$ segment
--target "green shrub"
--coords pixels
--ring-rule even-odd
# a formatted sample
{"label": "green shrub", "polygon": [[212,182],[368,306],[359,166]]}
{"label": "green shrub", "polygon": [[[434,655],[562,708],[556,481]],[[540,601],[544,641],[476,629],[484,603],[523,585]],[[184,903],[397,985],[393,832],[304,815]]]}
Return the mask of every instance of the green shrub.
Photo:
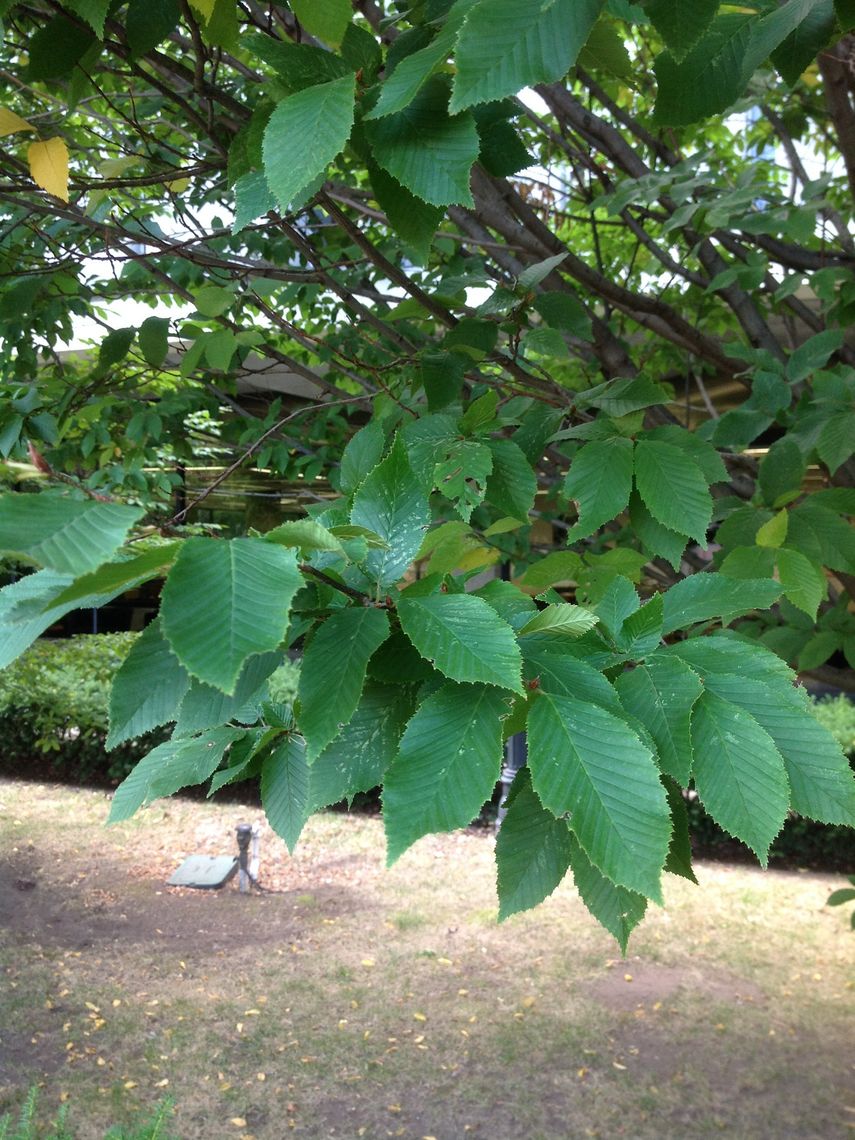
{"label": "green shrub", "polygon": [[104,747],[108,728],[109,693],[112,679],[137,635],[133,633],[89,634],[61,640],[40,639],[0,674],[0,735],[3,741],[0,759],[3,769],[14,774],[35,770],[40,775],[45,773],[80,782],[122,780],[139,758],[164,737],[165,733],[149,734],[107,753]]}
{"label": "green shrub", "polygon": [[[17,1122],[13,1124],[12,1116],[8,1114],[0,1117],[0,1140],[76,1140],[77,1133],[69,1127],[67,1106],[62,1106],[58,1116],[46,1126],[39,1125],[36,1119],[38,1093],[36,1088],[31,1088],[21,1108]],[[138,1125],[130,1127],[115,1125],[105,1133],[104,1140],[179,1140],[175,1135],[167,1131],[167,1120],[172,1113],[173,1103],[168,1099],[157,1106],[152,1115]]]}
{"label": "green shrub", "polygon": [[855,757],[855,703],[842,694],[835,697],[825,697],[817,699],[812,702],[814,714],[820,722],[835,738],[843,750],[851,757]]}
{"label": "green shrub", "polygon": [[296,698],[300,672],[299,664],[290,660],[286,660],[283,665],[276,669],[268,680],[268,687],[271,700],[278,704],[292,704]]}

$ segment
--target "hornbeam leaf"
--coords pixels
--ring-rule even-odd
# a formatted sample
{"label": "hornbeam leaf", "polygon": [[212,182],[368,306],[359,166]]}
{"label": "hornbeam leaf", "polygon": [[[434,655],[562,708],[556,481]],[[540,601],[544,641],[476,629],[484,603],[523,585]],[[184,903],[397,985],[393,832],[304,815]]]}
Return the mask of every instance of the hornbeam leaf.
{"label": "hornbeam leaf", "polygon": [[645,9],[674,59],[679,62],[697,42],[709,26],[718,11],[720,0],[646,0]]}
{"label": "hornbeam leaf", "polygon": [[4,137],[11,134],[23,131],[35,132],[37,129],[16,113],[5,107],[0,107],[0,137]]}
{"label": "hornbeam leaf", "polygon": [[254,697],[258,704],[267,691],[263,687],[267,679],[282,662],[282,656],[278,651],[250,656],[244,664],[237,682],[234,695],[228,696],[220,690],[195,679],[191,683],[182,701],[173,735],[176,738],[190,736],[203,730],[235,720],[251,722],[257,718],[257,708],[248,707]]}
{"label": "hornbeam leaf", "polygon": [[176,558],[181,544],[177,542],[170,542],[153,548],[138,556],[119,562],[110,562],[79,578],[49,604],[49,609],[72,602],[81,603],[95,596],[132,589],[154,578],[164,576]]}
{"label": "hornbeam leaf", "polygon": [[430,512],[426,491],[412,469],[403,439],[398,435],[390,452],[364,479],[355,493],[350,522],[374,532],[386,543],[386,547],[370,549],[365,564],[366,569],[381,589],[398,581],[418,551],[430,520]]}
{"label": "hornbeam leaf", "polygon": [[389,864],[393,862],[418,839],[430,833],[448,831],[468,825],[491,795],[501,771],[502,757],[502,717],[509,713],[509,697],[490,686],[448,683],[423,701],[405,729],[397,756],[386,774],[383,795],[383,806]]}
{"label": "hornbeam leaf", "polygon": [[300,708],[298,723],[307,743],[307,759],[310,764],[351,719],[359,702],[369,659],[390,634],[389,618],[384,611],[371,607],[349,606],[335,612],[322,623],[305,651],[300,672],[299,688]]}
{"label": "hornbeam leaf", "polygon": [[591,664],[589,658],[582,659],[567,651],[567,642],[545,641],[538,637],[526,636],[519,639],[524,658],[524,675],[527,681],[537,681],[537,687],[552,695],[572,697],[599,706],[620,717],[623,711],[617,692],[601,672]]}
{"label": "hornbeam leaf", "polygon": [[647,899],[641,894],[614,884],[592,863],[575,837],[571,835],[570,856],[570,866],[580,897],[590,913],[619,943],[622,953],[625,954],[630,934],[643,918],[647,907]]}
{"label": "hornbeam leaf", "polygon": [[643,665],[622,674],[614,684],[624,709],[644,724],[655,742],[661,769],[684,787],[689,780],[692,764],[691,725],[691,710],[704,689],[699,677],[684,661],[655,654]]}
{"label": "hornbeam leaf", "polygon": [[47,140],[35,142],[30,145],[27,152],[30,175],[38,186],[63,201],[68,202],[68,170],[69,160],[67,147],[62,138],[56,137]]}
{"label": "hornbeam leaf", "polygon": [[518,445],[511,440],[498,439],[488,441],[493,459],[492,470],[487,479],[486,500],[507,516],[524,521],[528,521],[528,513],[533,509],[537,488],[536,477],[532,466]]}
{"label": "hornbeam leaf", "polygon": [[193,537],[185,542],[163,588],[161,611],[163,630],[176,656],[192,675],[232,695],[244,662],[250,656],[276,649],[285,636],[291,600],[303,581],[296,565],[295,553],[259,539],[242,538],[225,541]]}
{"label": "hornbeam leaf", "polygon": [[371,185],[378,203],[385,214],[390,224],[402,241],[415,254],[420,265],[427,262],[434,237],[445,212],[442,207],[430,205],[412,193],[384,170],[372,163],[369,170]]}
{"label": "hornbeam leaf", "polygon": [[291,6],[298,20],[311,35],[316,36],[334,48],[339,46],[350,23],[353,13],[350,0],[292,0]]}
{"label": "hornbeam leaf", "polygon": [[693,773],[697,792],[707,811],[725,831],[746,843],[756,854],[762,865],[766,866],[769,847],[782,827],[789,805],[789,791],[784,761],[771,736],[745,709],[707,689],[696,703],[692,713]]}
{"label": "hornbeam leaf", "polygon": [[519,580],[520,586],[529,591],[537,593],[560,582],[576,580],[583,566],[581,559],[574,551],[555,551],[529,566]]}
{"label": "hornbeam leaf", "polygon": [[739,97],[748,78],[745,72],[753,21],[749,14],[734,12],[718,16],[705,33],[679,62],[670,52],[663,52],[656,59],[654,67],[658,88],[654,118],[660,123],[675,126],[688,124],[726,109]]}
{"label": "hornbeam leaf", "polygon": [[114,792],[108,823],[120,822],[129,819],[141,807],[158,798],[169,796],[186,786],[202,783],[216,770],[229,746],[244,736],[244,729],[218,728],[187,740],[170,740],[160,745],[145,756]]}
{"label": "hornbeam leaf", "polygon": [[109,558],[125,540],[132,525],[144,514],[142,508],[90,501],[83,502],[53,495],[9,494],[0,497],[0,550],[5,554],[19,556],[61,573],[79,576],[97,568]]}
{"label": "hornbeam leaf", "polygon": [[451,106],[452,112],[512,95],[528,86],[562,79],[573,65],[602,9],[602,0],[480,0],[467,17],[458,39],[456,55],[457,72]]}
{"label": "hornbeam leaf", "polygon": [[782,585],[770,579],[739,579],[711,572],[698,574],[678,582],[663,595],[664,615],[663,632],[667,634],[696,622],[719,619],[725,624],[737,617],[757,609],[767,609],[781,596]]}
{"label": "hornbeam leaf", "polygon": [[666,778],[665,783],[672,823],[672,836],[665,868],[667,872],[681,876],[696,884],[697,880],[692,865],[692,852],[687,805],[682,790],[673,780]]}
{"label": "hornbeam leaf", "polygon": [[712,501],[706,480],[699,465],[690,453],[675,445],[658,440],[642,439],[636,443],[634,457],[635,481],[639,496],[655,519],[670,530],[689,535],[703,545],[706,540],[706,532],[712,516]]}
{"label": "hornbeam leaf", "polygon": [[100,39],[104,39],[104,27],[110,4],[110,0],[69,0],[65,6],[86,22]]}
{"label": "hornbeam leaf", "polygon": [[782,755],[790,787],[790,807],[801,815],[825,823],[855,826],[855,779],[847,759],[836,740],[817,720],[811,711],[805,692],[792,686],[788,689],[772,687],[752,677],[743,675],[711,674],[704,680],[707,689],[748,712],[769,735]]}
{"label": "hornbeam leaf", "polygon": [[109,730],[105,746],[109,749],[177,718],[179,707],[190,683],[190,678],[173,653],[162,633],[159,616],[140,634],[116,673],[110,693]]}
{"label": "hornbeam leaf", "polygon": [[264,170],[271,190],[285,211],[343,150],[353,126],[355,89],[355,74],[307,88],[281,100],[272,114],[264,132],[263,149]]}
{"label": "hornbeam leaf", "polygon": [[310,767],[310,806],[314,810],[348,799],[361,792],[367,792],[383,783],[384,774],[396,756],[402,732],[413,711],[412,688],[401,684],[386,685],[367,682],[355,713],[337,738],[329,744]]}
{"label": "hornbeam leaf", "polygon": [[175,28],[180,18],[180,8],[178,0],[130,0],[127,11],[126,22],[126,35],[131,54],[131,59],[135,61],[155,47]]}
{"label": "hornbeam leaf", "polygon": [[567,603],[554,603],[540,611],[519,630],[520,635],[541,631],[578,637],[594,627],[599,620],[596,614],[580,606]]}
{"label": "hornbeam leaf", "polygon": [[568,543],[590,536],[604,524],[611,521],[627,507],[632,487],[633,459],[632,442],[621,437],[606,441],[595,441],[585,444],[573,459],[564,486],[564,493],[579,504],[579,519],[566,535]]}
{"label": "hornbeam leaf", "polygon": [[470,171],[479,154],[479,138],[474,118],[468,113],[450,116],[447,107],[447,85],[441,77],[432,77],[407,107],[393,115],[365,123],[365,134],[376,163],[414,195],[435,207],[453,204],[474,205],[469,185]]}
{"label": "hornbeam leaf", "polygon": [[512,915],[536,906],[551,894],[561,882],[570,864],[572,836],[567,824],[544,809],[531,787],[530,773],[523,767],[496,840],[497,886],[500,922]]}
{"label": "hornbeam leaf", "polygon": [[404,109],[413,99],[436,70],[445,63],[452,51],[465,16],[477,0],[457,0],[449,12],[441,29],[430,43],[402,59],[382,84],[380,97],[373,109],[365,116],[367,120],[381,118]]}
{"label": "hornbeam leaf", "polygon": [[261,797],[266,816],[271,826],[285,842],[289,852],[293,851],[310,813],[309,800],[309,771],[304,741],[296,734],[290,734],[263,761],[261,776]]}
{"label": "hornbeam leaf", "polygon": [[410,598],[405,590],[398,602],[398,614],[402,629],[421,655],[451,680],[466,682],[483,682],[521,693],[521,654],[511,628],[485,600],[470,594],[438,594]]}
{"label": "hornbeam leaf", "polygon": [[799,551],[781,547],[776,553],[778,573],[785,597],[795,606],[816,621],[818,609],[827,592],[827,580],[821,567],[812,562]]}
{"label": "hornbeam leaf", "polygon": [[343,553],[341,541],[325,527],[314,520],[307,518],[283,523],[264,534],[264,540],[284,546],[291,546],[304,550],[322,550]]}
{"label": "hornbeam leaf", "polygon": [[618,647],[628,656],[635,659],[643,658],[653,651],[660,643],[663,632],[663,600],[661,594],[654,594],[646,603],[627,617],[621,626],[617,640]]}
{"label": "hornbeam leaf", "polygon": [[774,653],[756,643],[734,638],[719,633],[707,636],[690,638],[660,651],[660,655],[675,656],[685,661],[704,680],[711,674],[733,674],[753,677],[785,693],[791,689],[796,679],[794,672]]}
{"label": "hornbeam leaf", "polygon": [[669,850],[670,818],[665,792],[651,754],[625,722],[596,704],[542,692],[533,703],[528,720],[528,760],[534,788],[545,807],[558,817],[568,812],[571,827],[591,862],[614,883],[661,902],[661,872]]}

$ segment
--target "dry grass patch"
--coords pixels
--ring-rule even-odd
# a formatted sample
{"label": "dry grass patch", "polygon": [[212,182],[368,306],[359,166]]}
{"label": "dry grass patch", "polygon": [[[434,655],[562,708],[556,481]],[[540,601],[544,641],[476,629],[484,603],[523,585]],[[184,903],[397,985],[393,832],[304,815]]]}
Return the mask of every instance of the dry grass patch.
{"label": "dry grass patch", "polygon": [[308,1137],[490,1137],[560,1140],[575,1136],[798,1138],[851,1136],[852,940],[844,913],[823,909],[835,877],[702,865],[702,891],[669,876],[665,908],[652,910],[621,960],[616,945],[588,916],[572,887],[564,886],[539,910],[496,926],[491,837],[483,832],[425,839],[386,872],[380,821],[331,813],[312,820],[294,858],[268,833],[262,845],[262,880],[279,893],[242,897],[233,885],[218,893],[169,889],[164,880],[186,853],[231,853],[241,808],[176,800],[157,803],[126,824],[104,830],[107,803],[102,793],[3,781],[0,785],[0,964],[0,1111],[17,1106],[31,1083],[43,1083],[46,1112],[67,1097],[80,1140],[101,1137],[110,1123],[134,1121],[167,1094],[175,1099],[174,1133],[185,1140],[227,1137],[278,1140],[292,1132]]}

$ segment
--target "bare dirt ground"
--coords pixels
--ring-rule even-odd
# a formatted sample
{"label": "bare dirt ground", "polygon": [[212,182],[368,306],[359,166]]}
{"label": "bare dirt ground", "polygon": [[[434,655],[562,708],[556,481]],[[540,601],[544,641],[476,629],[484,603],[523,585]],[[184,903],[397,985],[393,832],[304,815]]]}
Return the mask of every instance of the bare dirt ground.
{"label": "bare dirt ground", "polygon": [[103,830],[108,803],[103,793],[0,781],[0,1113],[16,1108],[30,1084],[42,1084],[45,1115],[66,1099],[80,1140],[101,1137],[111,1123],[132,1123],[167,1095],[174,1099],[173,1134],[183,1139],[277,1140],[294,1132],[307,1137],[497,1137],[501,1140],[563,1140],[575,1137],[726,1137],[748,1140],[851,1137],[855,1123],[853,1012],[855,943],[844,913],[823,908],[838,877],[711,865],[700,867],[701,888],[670,878],[664,908],[654,910],[633,938],[627,959],[587,914],[569,883],[539,910],[496,926],[490,833],[460,833],[422,841],[389,871],[383,869],[382,825],[377,819],[326,814],[311,822],[294,858],[268,833],[262,849],[262,879],[271,893],[240,896],[234,882],[219,892],[169,889],[164,881],[186,853],[232,853],[240,808],[182,801],[157,803],[128,824]]}

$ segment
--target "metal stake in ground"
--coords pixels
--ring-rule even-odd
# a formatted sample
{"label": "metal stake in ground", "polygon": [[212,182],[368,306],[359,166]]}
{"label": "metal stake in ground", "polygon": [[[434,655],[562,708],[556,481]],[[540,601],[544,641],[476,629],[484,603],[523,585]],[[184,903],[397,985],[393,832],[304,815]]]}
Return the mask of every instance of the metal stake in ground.
{"label": "metal stake in ground", "polygon": [[252,825],[245,823],[239,823],[236,829],[237,840],[239,852],[238,858],[239,864],[239,890],[243,893],[249,893],[251,886],[251,880],[248,863],[249,847],[252,836]]}

